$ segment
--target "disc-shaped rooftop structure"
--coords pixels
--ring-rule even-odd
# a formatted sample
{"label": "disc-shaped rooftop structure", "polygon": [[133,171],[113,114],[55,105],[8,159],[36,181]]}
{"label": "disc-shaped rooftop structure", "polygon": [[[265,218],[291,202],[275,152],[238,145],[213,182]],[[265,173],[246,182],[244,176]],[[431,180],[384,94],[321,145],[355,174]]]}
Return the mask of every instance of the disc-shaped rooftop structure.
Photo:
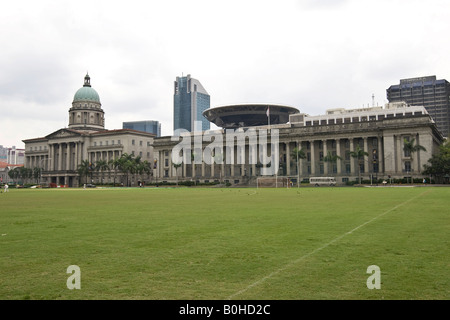
{"label": "disc-shaped rooftop structure", "polygon": [[298,109],[289,106],[270,104],[264,104],[241,104],[222,106],[208,109],[203,112],[203,116],[211,122],[220,127],[227,129],[234,129],[242,127],[261,126],[269,124],[269,116],[270,118],[270,125],[285,124],[289,122],[289,115],[292,114],[301,113]]}

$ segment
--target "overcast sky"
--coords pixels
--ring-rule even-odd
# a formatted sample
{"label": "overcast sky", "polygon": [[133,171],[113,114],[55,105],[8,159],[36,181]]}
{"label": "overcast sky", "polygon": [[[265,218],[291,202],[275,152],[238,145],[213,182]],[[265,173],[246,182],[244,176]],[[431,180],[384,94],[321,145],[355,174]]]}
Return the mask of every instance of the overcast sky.
{"label": "overcast sky", "polygon": [[372,105],[372,93],[376,105],[386,104],[386,88],[404,78],[434,75],[439,79],[450,79],[450,0],[285,0],[275,1],[261,0],[217,1],[213,0],[115,1],[65,1],[23,0],[2,2],[0,15],[0,145],[23,147],[23,139],[41,137],[68,126],[68,112],[75,93],[83,84],[85,73],[89,72],[92,87],[99,93],[106,120],[106,129],[120,129],[123,121],[156,120],[162,122],[162,135],[171,135],[173,131],[173,84],[177,76],[189,74],[200,81],[211,96],[211,107],[239,103],[272,103],[289,105],[311,115],[319,115],[331,108],[352,108]]}

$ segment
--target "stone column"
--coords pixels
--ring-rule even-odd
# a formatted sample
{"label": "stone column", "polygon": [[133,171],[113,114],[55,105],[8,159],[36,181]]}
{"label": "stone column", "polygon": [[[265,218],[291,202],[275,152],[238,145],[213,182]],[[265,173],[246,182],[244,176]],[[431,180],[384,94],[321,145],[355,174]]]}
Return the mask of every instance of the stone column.
{"label": "stone column", "polygon": [[74,161],[74,170],[77,170],[78,166],[78,152],[79,154],[78,145],[80,143],[76,142],[74,144],[74,154],[75,152]]}
{"label": "stone column", "polygon": [[[325,138],[323,141],[322,139],[323,149],[323,155],[324,159],[326,157],[328,152],[327,147],[327,141]],[[328,176],[328,164],[330,164],[326,161],[322,161],[324,162],[324,175],[327,176]]]}
{"label": "stone column", "polygon": [[58,171],[62,170],[62,144],[58,144],[58,165],[57,169]]}
{"label": "stone column", "polygon": [[66,169],[64,170],[68,170],[67,171],[71,169],[70,167],[71,157],[71,144],[70,142],[65,145],[67,145],[66,150]]}
{"label": "stone column", "polygon": [[371,152],[369,152],[368,143],[368,137],[364,137],[364,151],[368,153],[369,154],[367,158],[367,163],[364,159],[366,159],[366,157],[363,157],[364,162],[364,173],[367,174],[369,173],[369,165],[371,157]]}
{"label": "stone column", "polygon": [[384,154],[382,144],[382,137],[377,137],[378,147],[378,168],[379,168],[378,172],[380,173],[384,173]]}
{"label": "stone column", "polygon": [[[355,172],[355,160],[354,158],[350,156],[350,174],[353,175],[355,174],[358,175],[358,172]],[[350,146],[350,152],[353,152],[354,150],[354,138],[349,138]],[[358,169],[359,171],[359,168]]]}
{"label": "stone column", "polygon": [[[415,158],[412,162],[413,166],[414,174],[419,174],[421,173],[419,168],[420,162],[420,156],[421,150],[419,150],[415,152]],[[415,138],[415,142],[416,144],[420,144],[419,138],[419,134],[416,134],[414,138]]]}
{"label": "stone column", "polygon": [[400,135],[397,135],[396,138],[396,149],[397,147],[396,153],[397,157],[396,158],[396,174],[401,175],[403,174],[402,158],[403,152],[403,145],[402,140]]}
{"label": "stone column", "polygon": [[249,153],[250,154],[251,152],[252,165],[251,163],[252,169],[252,176],[256,176],[256,164],[258,161],[257,149],[256,146],[250,146]]}
{"label": "stone column", "polygon": [[311,161],[311,176],[314,176],[316,172],[315,167],[315,151],[314,140],[313,140],[311,141],[310,142]]}
{"label": "stone column", "polygon": [[49,152],[48,167],[48,171],[52,171],[53,169],[54,153],[54,151],[53,144],[49,144]]}
{"label": "stone column", "polygon": [[290,153],[290,142],[286,142],[285,145],[286,143],[286,174],[288,177],[291,173],[290,160],[291,160]]}
{"label": "stone column", "polygon": [[240,152],[241,171],[241,175],[242,177],[245,176],[245,172],[246,156],[246,151],[245,144],[244,146],[240,148],[241,154]]}
{"label": "stone column", "polygon": [[[336,155],[339,157],[343,158],[341,154],[341,147],[340,143],[341,143],[340,139],[336,139]],[[342,169],[342,160],[338,158],[336,162],[337,170],[337,175],[341,175]]]}

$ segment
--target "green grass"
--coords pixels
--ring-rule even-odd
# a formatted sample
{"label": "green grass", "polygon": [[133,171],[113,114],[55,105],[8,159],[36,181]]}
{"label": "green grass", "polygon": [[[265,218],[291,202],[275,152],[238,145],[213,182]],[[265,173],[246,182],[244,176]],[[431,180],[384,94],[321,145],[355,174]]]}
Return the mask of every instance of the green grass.
{"label": "green grass", "polygon": [[[302,188],[286,189],[184,188],[107,189],[11,190],[0,195],[0,299],[284,299],[289,300],[312,299],[450,299],[450,210],[450,188],[438,187],[396,188]],[[366,268],[375,264],[381,268],[381,290],[368,290]],[[70,275],[65,272],[69,265],[78,265],[81,270],[81,290],[69,290],[65,284]]]}

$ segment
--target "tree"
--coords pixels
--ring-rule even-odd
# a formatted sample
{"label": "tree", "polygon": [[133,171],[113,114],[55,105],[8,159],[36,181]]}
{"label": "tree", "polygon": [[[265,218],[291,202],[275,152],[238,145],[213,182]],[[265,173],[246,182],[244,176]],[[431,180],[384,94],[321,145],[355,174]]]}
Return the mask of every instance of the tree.
{"label": "tree", "polygon": [[[410,140],[408,141],[405,137],[404,141],[404,145],[403,149],[406,157],[410,157],[412,163],[414,157],[413,156],[414,153],[423,150],[421,151],[426,151],[426,148],[421,145],[417,144],[415,144],[415,139],[413,138]],[[413,182],[412,176],[412,172],[411,175],[411,182]]]}
{"label": "tree", "polygon": [[176,184],[178,187],[178,168],[182,166],[182,163],[172,163],[172,164],[176,171]]}
{"label": "tree", "polygon": [[113,171],[113,182],[115,187],[116,182],[116,178],[117,172],[119,165],[119,159],[117,158],[118,159],[113,159],[109,160],[109,164],[108,162],[110,169],[114,170]]}
{"label": "tree", "polygon": [[101,182],[103,185],[103,179],[104,171],[109,170],[110,168],[107,161],[105,160],[98,160],[95,164],[95,170],[100,172],[101,176]]}
{"label": "tree", "polygon": [[17,167],[13,169],[8,171],[8,175],[13,181],[17,183],[17,181],[20,175],[20,172],[18,167]]}
{"label": "tree", "polygon": [[41,173],[43,169],[38,167],[36,167],[32,169],[33,178],[36,180],[36,183],[40,183],[39,182],[41,176]]}
{"label": "tree", "polygon": [[358,145],[355,150],[350,152],[350,156],[356,159],[357,159],[358,164],[358,168],[359,184],[361,184],[361,165],[363,164],[364,158],[364,157],[370,155],[362,149],[361,149],[359,145]]}
{"label": "tree", "polygon": [[444,177],[450,175],[450,141],[445,142],[447,143],[442,144],[439,148],[439,153],[435,154],[429,159],[427,164],[424,165],[424,170],[422,173],[423,175],[434,176],[437,181],[443,181]]}
{"label": "tree", "polygon": [[295,159],[296,159],[297,167],[297,186],[301,185],[300,184],[300,159],[304,159],[307,157],[305,152],[303,148],[300,148],[300,149],[297,147],[291,151],[291,157]]}
{"label": "tree", "polygon": [[87,183],[87,179],[92,169],[92,165],[89,160],[85,159],[87,160],[82,160],[78,167],[77,171],[81,178],[84,174],[85,176],[85,183]]}
{"label": "tree", "polygon": [[337,160],[341,160],[342,158],[336,154],[334,154],[330,151],[328,151],[326,156],[323,159],[323,161],[331,163],[337,163]]}

